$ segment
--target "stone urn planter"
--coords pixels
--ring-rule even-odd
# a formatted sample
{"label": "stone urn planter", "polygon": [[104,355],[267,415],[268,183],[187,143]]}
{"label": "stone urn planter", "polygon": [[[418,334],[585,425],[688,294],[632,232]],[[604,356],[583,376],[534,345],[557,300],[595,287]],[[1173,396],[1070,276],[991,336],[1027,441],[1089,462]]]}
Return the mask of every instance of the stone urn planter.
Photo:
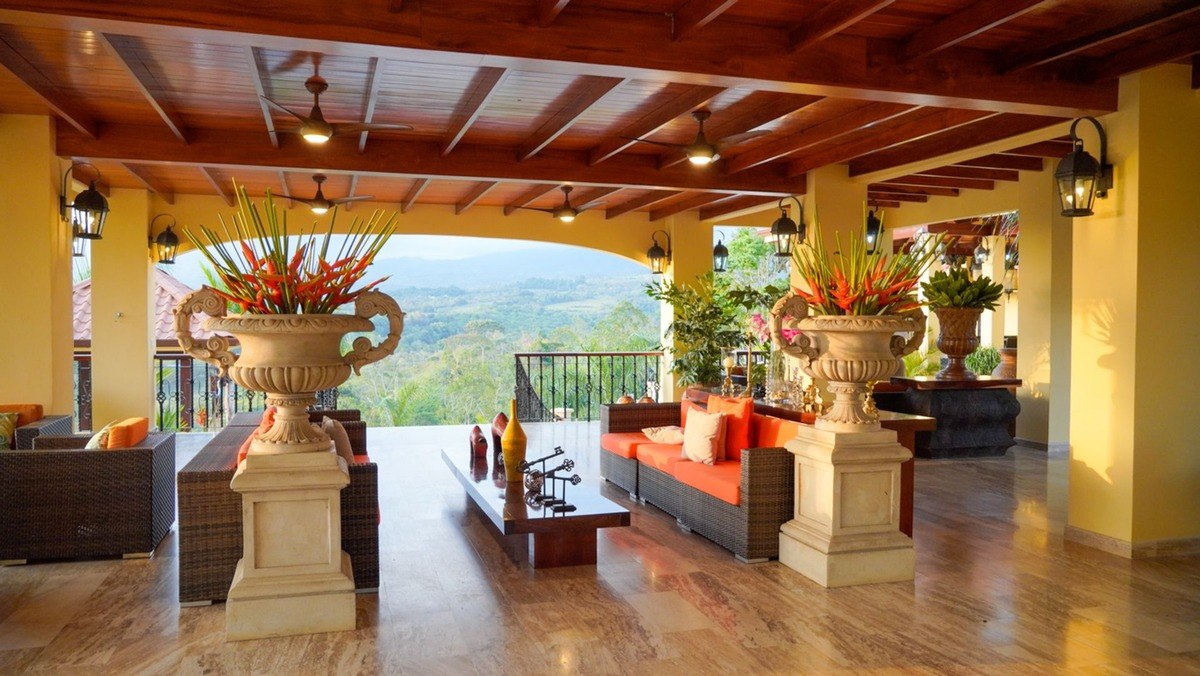
{"label": "stone urn planter", "polygon": [[[226,302],[208,288],[187,295],[174,310],[175,329],[182,349],[193,357],[217,366],[221,376],[227,376],[244,388],[265,393],[267,404],[277,407],[274,425],[251,444],[250,453],[277,454],[329,451],[330,437],[309,424],[307,408],[316,402],[315,392],[343,384],[351,372],[394,353],[403,330],[403,314],[394,299],[378,291],[367,292],[356,299],[354,315],[326,314],[250,314],[226,316]],[[377,346],[371,346],[369,338],[358,337],[349,353],[341,355],[341,339],[348,333],[373,330],[369,317],[384,315],[389,319],[389,335]],[[233,334],[241,346],[240,356],[232,353],[228,339],[219,335],[202,342],[194,338],[190,329],[191,316],[197,312],[209,314],[202,326],[210,331]]]}
{"label": "stone urn planter", "polygon": [[[840,432],[861,432],[881,429],[876,414],[865,407],[868,382],[887,380],[897,372],[897,359],[915,350],[924,338],[925,316],[919,309],[900,315],[827,315],[809,316],[807,302],[790,291],[772,309],[772,334],[775,344],[787,355],[798,359],[803,370],[812,377],[826,381],[835,398],[831,407],[816,420],[816,429]],[[784,327],[801,331],[788,342],[783,336]],[[896,333],[911,333],[907,340]]]}
{"label": "stone urn planter", "polygon": [[940,325],[937,347],[948,359],[948,365],[938,372],[935,377],[940,380],[969,380],[977,378],[976,374],[966,367],[965,358],[976,350],[980,343],[978,328],[979,320],[984,308],[974,307],[941,307],[934,310]]}

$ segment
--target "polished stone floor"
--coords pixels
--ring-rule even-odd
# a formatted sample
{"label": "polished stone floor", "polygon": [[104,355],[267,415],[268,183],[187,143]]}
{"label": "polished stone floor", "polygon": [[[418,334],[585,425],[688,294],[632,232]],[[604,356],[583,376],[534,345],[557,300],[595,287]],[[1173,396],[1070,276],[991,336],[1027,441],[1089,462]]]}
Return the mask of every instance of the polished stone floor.
{"label": "polished stone floor", "polygon": [[[1200,673],[1200,557],[1130,561],[1062,541],[1065,506],[1065,459],[1018,447],[1001,459],[919,462],[916,477],[916,582],[826,591],[778,563],[745,565],[701,537],[680,532],[671,518],[651,507],[632,505],[620,491],[607,486],[603,492],[633,510],[632,527],[600,532],[598,566],[537,571],[515,567],[505,556],[438,456],[448,439],[451,452],[467,453],[465,428],[370,429],[371,456],[380,465],[382,585],[378,595],[358,596],[358,631],[238,643],[224,642],[222,605],[179,609],[176,598],[176,533],[170,533],[153,559],[39,563],[0,570],[0,673],[43,671],[71,673],[653,673],[824,673],[842,671],[953,673]],[[587,480],[596,481],[598,424],[528,425],[537,448],[562,444]],[[204,442],[203,436],[180,439],[180,465]]]}

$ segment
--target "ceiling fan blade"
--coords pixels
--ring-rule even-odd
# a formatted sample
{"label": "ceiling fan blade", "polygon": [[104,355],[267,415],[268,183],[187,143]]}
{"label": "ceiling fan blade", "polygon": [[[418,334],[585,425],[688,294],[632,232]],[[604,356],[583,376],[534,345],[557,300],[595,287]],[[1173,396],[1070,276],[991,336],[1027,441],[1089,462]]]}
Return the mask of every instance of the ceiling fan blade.
{"label": "ceiling fan blade", "polygon": [[517,209],[531,210],[538,211],[551,214],[555,213],[558,209],[553,209],[530,207],[517,207]]}
{"label": "ceiling fan blade", "polygon": [[682,144],[662,142],[639,138],[629,137],[620,137],[628,140],[672,148],[680,149],[684,148],[686,144]]}
{"label": "ceiling fan blade", "polygon": [[754,138],[767,135],[771,133],[770,131],[761,130],[759,131],[751,131],[724,137],[715,142],[717,146],[730,146],[738,144]]}
{"label": "ceiling fan blade", "polygon": [[282,199],[286,199],[294,202],[298,202],[308,204],[310,204],[316,201],[311,198],[296,197],[285,194],[274,195],[275,198]]}
{"label": "ceiling fan blade", "polygon": [[365,201],[375,199],[375,197],[371,195],[365,195],[361,196],[354,196],[338,198],[334,198],[329,200],[332,204],[340,204],[352,202]]}
{"label": "ceiling fan blade", "polygon": [[307,122],[311,119],[309,117],[298,113],[264,96],[261,98],[276,108],[298,119],[302,122]]}
{"label": "ceiling fan blade", "polygon": [[305,51],[294,51],[286,58],[271,70],[272,73],[279,73],[291,71],[299,66],[308,62],[310,57],[310,53]]}
{"label": "ceiling fan blade", "polygon": [[381,131],[404,131],[413,130],[412,126],[403,124],[349,123],[338,123],[332,125],[334,134],[342,134]]}

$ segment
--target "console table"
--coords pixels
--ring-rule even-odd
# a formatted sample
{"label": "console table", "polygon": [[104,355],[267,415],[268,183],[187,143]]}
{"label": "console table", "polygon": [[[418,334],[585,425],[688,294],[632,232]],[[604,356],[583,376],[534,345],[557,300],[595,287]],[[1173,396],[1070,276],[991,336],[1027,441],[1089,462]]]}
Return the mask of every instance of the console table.
{"label": "console table", "polygon": [[875,394],[878,404],[893,410],[933,417],[937,420],[936,430],[917,432],[914,452],[921,458],[997,457],[1005,455],[1008,448],[1015,444],[1011,431],[1020,409],[1014,390],[1022,384],[1021,379],[983,376],[968,380],[939,380],[931,376],[898,376],[891,379],[893,384],[907,387],[903,392]]}

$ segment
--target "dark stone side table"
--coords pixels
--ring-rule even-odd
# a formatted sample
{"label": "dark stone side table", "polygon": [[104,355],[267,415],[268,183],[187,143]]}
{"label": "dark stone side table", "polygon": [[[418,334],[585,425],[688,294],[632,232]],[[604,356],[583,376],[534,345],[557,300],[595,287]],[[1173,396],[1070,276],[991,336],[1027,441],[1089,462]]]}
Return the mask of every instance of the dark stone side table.
{"label": "dark stone side table", "polygon": [[936,430],[917,432],[914,452],[918,457],[931,459],[1003,456],[1015,442],[1011,433],[1020,405],[1015,395],[1015,388],[1022,384],[1020,379],[983,376],[970,380],[938,380],[931,376],[893,377],[892,384],[908,387],[902,392],[876,392],[875,398],[880,408],[932,417],[938,421]]}

